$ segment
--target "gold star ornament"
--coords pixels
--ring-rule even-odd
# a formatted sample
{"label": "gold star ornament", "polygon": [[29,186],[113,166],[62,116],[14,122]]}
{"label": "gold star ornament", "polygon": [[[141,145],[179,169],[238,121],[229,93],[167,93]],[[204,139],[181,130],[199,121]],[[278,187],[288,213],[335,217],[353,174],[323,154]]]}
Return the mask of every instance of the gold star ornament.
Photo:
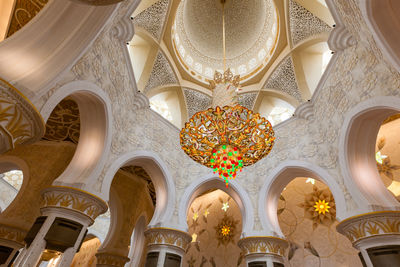
{"label": "gold star ornament", "polygon": [[224,207],[220,208],[226,212],[228,210],[229,206],[228,202],[224,203],[223,202],[223,206]]}
{"label": "gold star ornament", "polygon": [[329,214],[329,210],[331,207],[329,206],[329,202],[325,202],[325,200],[317,200],[319,201],[315,202],[314,208],[316,209],[314,210],[320,214],[323,213],[324,215],[327,211]]}

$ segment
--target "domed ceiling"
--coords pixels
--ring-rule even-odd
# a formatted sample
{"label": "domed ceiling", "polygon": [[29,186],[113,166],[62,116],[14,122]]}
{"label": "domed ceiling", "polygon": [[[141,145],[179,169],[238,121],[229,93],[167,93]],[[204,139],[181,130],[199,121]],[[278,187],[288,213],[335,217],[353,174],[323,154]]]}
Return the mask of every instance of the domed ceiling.
{"label": "domed ceiling", "polygon": [[[247,79],[257,73],[268,60],[275,46],[277,40],[278,24],[276,11],[272,0],[228,0],[225,5],[226,48],[227,66],[235,73],[240,74],[243,80]],[[185,70],[197,79],[204,82],[213,77],[215,70],[222,71],[223,67],[222,6],[219,0],[186,0],[180,2],[172,30],[172,38],[176,54]]]}

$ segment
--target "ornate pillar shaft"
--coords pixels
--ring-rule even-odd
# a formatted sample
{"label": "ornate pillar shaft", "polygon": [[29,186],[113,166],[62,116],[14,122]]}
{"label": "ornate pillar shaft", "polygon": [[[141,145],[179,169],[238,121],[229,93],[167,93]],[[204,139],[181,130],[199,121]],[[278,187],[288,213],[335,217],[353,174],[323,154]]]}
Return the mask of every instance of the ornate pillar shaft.
{"label": "ornate pillar shaft", "polygon": [[265,263],[267,267],[272,267],[281,264],[281,266],[284,266],[284,259],[288,245],[288,242],[285,240],[277,237],[267,236],[261,236],[259,237],[247,237],[239,240],[238,244],[244,253],[247,265],[250,266],[257,263],[261,264]]}
{"label": "ornate pillar shaft", "polygon": [[188,246],[191,241],[191,237],[188,233],[173,229],[163,228],[151,228],[144,232],[145,234],[148,251],[146,261],[150,260],[150,255],[158,255],[157,260],[157,267],[163,267],[167,262],[172,261],[175,263],[179,263],[181,267],[183,258],[183,257]]}
{"label": "ornate pillar shaft", "polygon": [[360,257],[368,267],[381,266],[400,266],[400,262],[398,258],[390,256],[400,254],[400,211],[382,211],[358,215],[341,221],[337,226],[337,231],[348,238],[356,249],[360,250]]}
{"label": "ornate pillar shaft", "polygon": [[70,265],[75,254],[78,250],[86,234],[88,226],[92,225],[96,217],[107,210],[107,204],[100,199],[86,192],[77,189],[65,187],[50,187],[41,192],[44,199],[44,205],[41,209],[42,216],[38,218],[25,238],[27,245],[25,249],[17,259],[14,265],[16,267],[22,266],[27,267],[36,266],[44,250],[56,251],[63,253],[57,267],[66,267]]}

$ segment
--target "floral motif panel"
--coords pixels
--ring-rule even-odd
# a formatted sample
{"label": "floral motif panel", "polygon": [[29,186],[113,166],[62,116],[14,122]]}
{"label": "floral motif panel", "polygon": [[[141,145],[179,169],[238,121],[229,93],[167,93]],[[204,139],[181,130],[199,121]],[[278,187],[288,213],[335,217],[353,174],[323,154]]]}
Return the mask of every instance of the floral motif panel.
{"label": "floral motif panel", "polygon": [[189,210],[187,219],[189,228],[189,232],[192,237],[192,241],[183,260],[183,266],[194,267],[222,266],[237,267],[245,267],[245,261],[240,249],[237,244],[239,240],[242,229],[242,222],[240,209],[235,201],[227,194],[220,190],[215,190],[204,194],[194,200]]}
{"label": "floral motif panel", "polygon": [[351,243],[347,238],[336,231],[336,209],[334,199],[328,187],[324,184],[316,180],[309,178],[297,178],[288,184],[282,193],[278,203],[278,218],[281,229],[283,233],[289,242],[289,253],[287,266],[328,267],[348,266],[357,267],[362,266],[358,256],[358,251],[352,247]]}

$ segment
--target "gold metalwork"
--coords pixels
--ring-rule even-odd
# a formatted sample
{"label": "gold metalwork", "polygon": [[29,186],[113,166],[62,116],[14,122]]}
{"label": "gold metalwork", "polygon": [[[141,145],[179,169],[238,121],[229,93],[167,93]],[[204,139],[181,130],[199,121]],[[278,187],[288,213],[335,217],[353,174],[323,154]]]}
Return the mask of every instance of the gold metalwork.
{"label": "gold metalwork", "polygon": [[180,134],[181,145],[184,151],[194,160],[208,167],[214,167],[210,161],[212,154],[214,148],[224,144],[230,144],[239,148],[243,158],[243,165],[248,166],[255,163],[271,151],[274,141],[274,133],[270,122],[258,114],[251,111],[244,107],[238,105],[234,107],[226,106],[222,108],[217,107],[216,109],[209,108],[208,110],[196,113],[185,125]]}

